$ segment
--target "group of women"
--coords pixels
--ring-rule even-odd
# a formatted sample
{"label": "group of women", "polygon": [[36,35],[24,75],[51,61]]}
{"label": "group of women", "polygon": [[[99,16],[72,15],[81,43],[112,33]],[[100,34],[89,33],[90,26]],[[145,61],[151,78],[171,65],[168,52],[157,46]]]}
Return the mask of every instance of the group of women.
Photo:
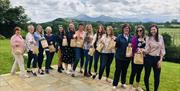
{"label": "group of women", "polygon": [[[84,29],[84,25],[82,23],[78,24],[77,32],[73,23],[71,22],[68,29],[66,30],[61,26],[59,26],[59,30],[57,34],[52,34],[52,29],[49,25],[45,30],[45,35],[41,25],[37,25],[36,32],[33,25],[28,25],[28,32],[24,41],[21,35],[21,27],[14,27],[15,34],[11,38],[12,53],[15,59],[11,72],[13,74],[15,74],[18,64],[20,68],[20,76],[25,77],[29,77],[25,72],[24,64],[23,55],[26,49],[28,55],[27,68],[27,72],[32,74],[33,76],[37,76],[37,72],[41,75],[45,74],[43,69],[42,71],[42,65],[44,57],[43,55],[44,51],[46,55],[45,68],[45,73],[49,74],[50,70],[52,70],[51,64],[55,53],[58,53],[58,67],[57,71],[61,74],[63,69],[67,73],[71,73],[71,77],[75,77],[75,71],[77,66],[80,60],[80,73],[84,73],[85,78],[86,77],[91,77],[94,79],[98,77],[99,80],[101,80],[105,69],[106,71],[106,82],[111,82],[108,80],[109,76],[112,62],[115,57],[115,71],[112,85],[115,90],[119,82],[119,78],[121,78],[121,87],[126,89],[126,76],[129,65],[131,62],[131,72],[129,82],[130,84],[129,91],[133,91],[133,84],[135,76],[136,78],[136,86],[138,91],[142,90],[139,84],[143,68],[145,69],[144,82],[146,87],[146,91],[149,91],[149,80],[151,69],[153,67],[154,75],[154,91],[157,91],[158,89],[160,79],[161,63],[165,54],[165,48],[164,44],[163,37],[159,34],[157,25],[154,24],[150,26],[148,36],[145,35],[145,29],[142,25],[138,25],[133,36],[130,34],[131,28],[128,24],[122,24],[122,32],[117,36],[114,35],[113,28],[112,26],[107,26],[105,30],[104,25],[99,25],[96,33],[93,32],[92,24],[87,24]],[[93,63],[94,69],[93,75],[91,69],[91,68]],[[38,72],[35,71],[38,63]],[[68,65],[70,65],[70,70],[68,70]],[[64,69],[62,64],[66,65]],[[83,64],[84,66],[84,72],[83,71]],[[83,62],[85,57],[85,63]],[[100,66],[98,64],[100,60]]]}

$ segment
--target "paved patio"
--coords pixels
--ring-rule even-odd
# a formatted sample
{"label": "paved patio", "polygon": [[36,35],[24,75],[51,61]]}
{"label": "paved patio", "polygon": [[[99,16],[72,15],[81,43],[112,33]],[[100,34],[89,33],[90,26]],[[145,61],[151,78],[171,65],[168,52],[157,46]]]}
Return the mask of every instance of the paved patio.
{"label": "paved patio", "polygon": [[24,79],[20,77],[19,78],[18,72],[16,75],[12,75],[8,74],[0,75],[0,91],[124,91],[128,91],[128,89],[124,89],[119,86],[116,90],[113,89],[112,87],[112,83],[106,82],[104,78],[100,81],[96,79],[94,80],[91,79],[93,78],[87,78],[83,77],[83,75],[79,73],[75,74],[77,75],[74,79],[70,74],[62,73],[58,73],[55,68],[54,70],[50,71],[50,74],[41,75],[37,74],[39,75],[36,77],[31,76],[30,78],[26,78]]}

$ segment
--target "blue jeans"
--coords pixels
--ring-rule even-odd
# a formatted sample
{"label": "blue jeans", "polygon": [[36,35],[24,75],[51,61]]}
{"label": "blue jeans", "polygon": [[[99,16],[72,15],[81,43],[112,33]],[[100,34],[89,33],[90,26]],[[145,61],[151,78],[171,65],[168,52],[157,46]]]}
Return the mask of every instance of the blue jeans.
{"label": "blue jeans", "polygon": [[81,59],[80,67],[82,68],[84,63],[84,52],[82,48],[75,48],[75,61],[73,65],[73,71],[75,71],[79,61]]}
{"label": "blue jeans", "polygon": [[[88,73],[86,72],[91,73],[92,62],[93,60],[93,56],[88,55],[89,50],[84,50],[84,53],[86,60],[84,68],[84,73]],[[88,65],[89,63],[89,68],[87,72]]]}
{"label": "blue jeans", "polygon": [[95,49],[94,58],[94,69],[95,73],[97,73],[98,65],[99,58],[101,58],[100,55],[101,57],[101,53],[96,50]]}
{"label": "blue jeans", "polygon": [[99,75],[99,79],[101,79],[105,68],[106,66],[106,76],[108,79],[110,71],[110,67],[114,57],[114,53],[102,53],[100,63]]}

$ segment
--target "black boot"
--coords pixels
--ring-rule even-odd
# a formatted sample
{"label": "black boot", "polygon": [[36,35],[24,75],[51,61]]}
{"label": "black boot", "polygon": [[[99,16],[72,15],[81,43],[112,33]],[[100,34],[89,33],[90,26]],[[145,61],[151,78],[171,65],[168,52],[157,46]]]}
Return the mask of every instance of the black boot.
{"label": "black boot", "polygon": [[64,70],[63,65],[62,67],[62,63],[60,68],[62,69],[60,70]]}
{"label": "black boot", "polygon": [[61,68],[62,67],[58,67],[58,70],[56,70],[60,73],[62,73]]}
{"label": "black boot", "polygon": [[49,69],[47,69],[45,70],[46,74],[49,74]]}

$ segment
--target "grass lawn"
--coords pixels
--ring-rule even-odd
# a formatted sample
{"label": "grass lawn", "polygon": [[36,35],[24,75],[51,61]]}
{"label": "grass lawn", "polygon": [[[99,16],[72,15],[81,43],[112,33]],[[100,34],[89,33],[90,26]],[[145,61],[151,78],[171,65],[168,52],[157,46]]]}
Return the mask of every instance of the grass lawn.
{"label": "grass lawn", "polygon": [[[165,62],[163,62],[162,66],[161,75],[161,79],[160,84],[159,91],[180,91],[180,64]],[[10,44],[9,40],[0,40],[0,74],[2,74],[9,73],[11,69],[11,67],[14,61],[13,62],[13,57],[12,57],[10,48]],[[110,78],[113,78],[115,69],[115,62],[114,60],[111,66],[111,69]],[[153,87],[153,71],[151,72],[150,83],[151,91],[154,89],[152,89]],[[143,69],[141,80],[141,86],[142,86],[144,90],[145,88],[143,80],[144,75],[144,71]],[[130,76],[131,67],[129,66],[127,77],[127,83],[129,83],[129,74]],[[56,65],[57,63],[57,56],[56,54],[53,60],[53,64]],[[27,58],[25,58],[25,65],[26,67]]]}
{"label": "grass lawn", "polygon": [[180,28],[160,28],[160,33],[166,33],[170,34],[172,38],[172,42],[176,45],[180,46]]}

